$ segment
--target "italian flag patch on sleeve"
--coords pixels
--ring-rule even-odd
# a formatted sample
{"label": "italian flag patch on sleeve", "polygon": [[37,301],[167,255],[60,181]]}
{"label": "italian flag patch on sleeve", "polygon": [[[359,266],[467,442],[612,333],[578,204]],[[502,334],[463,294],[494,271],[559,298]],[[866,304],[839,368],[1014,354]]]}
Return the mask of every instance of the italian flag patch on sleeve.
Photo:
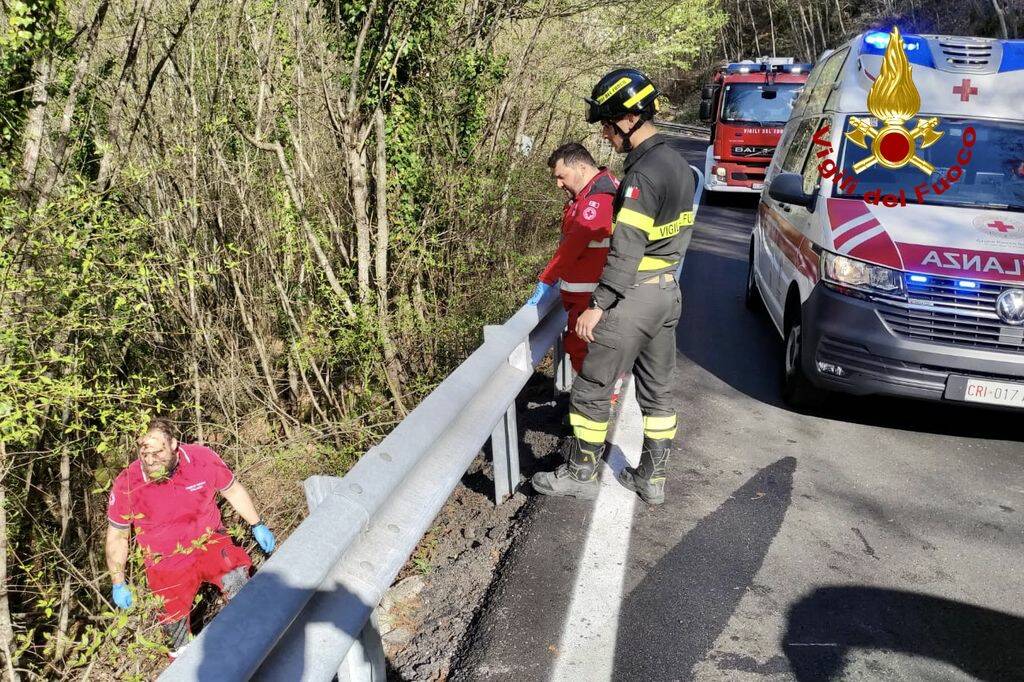
{"label": "italian flag patch on sleeve", "polygon": [[625,192],[625,196],[629,199],[634,200],[638,200],[640,195],[640,191],[639,187],[635,186],[628,186]]}

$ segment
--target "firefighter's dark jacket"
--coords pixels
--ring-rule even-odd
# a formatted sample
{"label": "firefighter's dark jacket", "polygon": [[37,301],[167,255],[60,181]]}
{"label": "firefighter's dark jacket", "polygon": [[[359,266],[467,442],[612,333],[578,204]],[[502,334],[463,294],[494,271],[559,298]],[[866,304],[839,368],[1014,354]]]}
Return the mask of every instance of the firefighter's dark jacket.
{"label": "firefighter's dark jacket", "polygon": [[624,174],[613,204],[614,225],[607,262],[599,284],[593,295],[594,305],[607,310],[632,286],[659,273],[675,271],[692,237],[694,182],[692,172],[682,156],[668,145],[660,134],[655,134],[628,153],[624,165]]}

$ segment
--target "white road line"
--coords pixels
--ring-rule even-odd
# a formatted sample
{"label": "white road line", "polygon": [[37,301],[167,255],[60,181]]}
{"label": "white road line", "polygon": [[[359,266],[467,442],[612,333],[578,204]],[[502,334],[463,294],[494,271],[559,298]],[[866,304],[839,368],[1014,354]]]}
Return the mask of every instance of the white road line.
{"label": "white road line", "polygon": [[622,407],[610,438],[611,449],[602,468],[600,491],[594,507],[574,587],[572,599],[566,619],[551,679],[558,682],[569,682],[607,680],[612,678],[620,608],[636,495],[622,487],[614,477],[627,464],[637,464],[642,443],[642,420],[631,378],[622,398]]}

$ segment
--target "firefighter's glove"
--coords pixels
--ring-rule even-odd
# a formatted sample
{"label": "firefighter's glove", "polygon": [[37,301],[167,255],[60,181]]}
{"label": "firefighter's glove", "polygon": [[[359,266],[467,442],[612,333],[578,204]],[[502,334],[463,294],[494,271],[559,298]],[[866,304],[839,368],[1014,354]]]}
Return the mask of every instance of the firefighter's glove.
{"label": "firefighter's glove", "polygon": [[131,607],[133,602],[132,593],[125,583],[115,583],[112,588],[112,597],[115,604],[121,609],[127,609]]}
{"label": "firefighter's glove", "polygon": [[265,553],[271,553],[275,546],[275,537],[269,528],[262,522],[252,526],[252,532],[255,539]]}
{"label": "firefighter's glove", "polygon": [[546,292],[552,288],[552,286],[543,282],[538,282],[532,295],[527,301],[527,305],[536,306],[544,296]]}

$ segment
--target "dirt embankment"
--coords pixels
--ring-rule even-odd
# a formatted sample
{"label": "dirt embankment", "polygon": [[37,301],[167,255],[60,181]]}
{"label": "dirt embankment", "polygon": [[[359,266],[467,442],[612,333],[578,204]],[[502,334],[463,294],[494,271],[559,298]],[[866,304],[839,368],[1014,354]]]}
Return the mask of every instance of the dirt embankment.
{"label": "dirt embankment", "polygon": [[460,645],[472,625],[504,557],[529,518],[532,495],[527,479],[536,471],[554,466],[560,459],[557,450],[567,406],[567,396],[554,394],[551,377],[536,375],[517,399],[520,434],[520,460],[524,481],[518,493],[498,507],[493,504],[493,471],[489,456],[479,455],[452,495],[393,586],[382,600],[379,617],[390,680],[446,680]]}

